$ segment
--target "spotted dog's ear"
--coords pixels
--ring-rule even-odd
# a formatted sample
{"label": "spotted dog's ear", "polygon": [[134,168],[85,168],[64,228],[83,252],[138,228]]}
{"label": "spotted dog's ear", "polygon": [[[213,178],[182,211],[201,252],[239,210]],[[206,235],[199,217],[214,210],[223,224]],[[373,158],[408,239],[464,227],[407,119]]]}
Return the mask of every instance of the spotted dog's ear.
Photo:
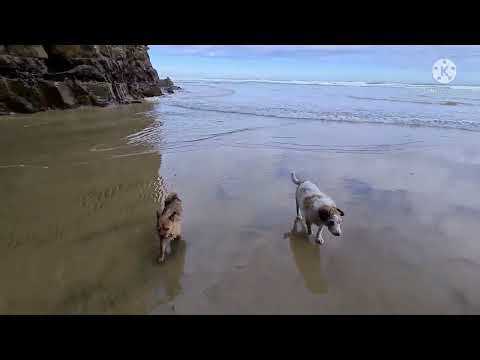
{"label": "spotted dog's ear", "polygon": [[323,207],[321,207],[318,211],[319,216],[321,220],[325,222],[329,220],[330,216],[330,208],[325,206]]}
{"label": "spotted dog's ear", "polygon": [[340,216],[342,216],[343,218],[344,214],[343,210],[342,210],[337,207],[336,206],[336,210],[339,212]]}

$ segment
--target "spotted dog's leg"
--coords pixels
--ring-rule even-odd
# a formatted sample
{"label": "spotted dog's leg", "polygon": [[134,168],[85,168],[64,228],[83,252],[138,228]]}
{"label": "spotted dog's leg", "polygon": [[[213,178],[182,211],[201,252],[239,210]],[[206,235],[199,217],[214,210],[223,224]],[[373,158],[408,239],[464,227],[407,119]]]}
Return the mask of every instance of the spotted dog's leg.
{"label": "spotted dog's leg", "polygon": [[307,231],[308,235],[311,235],[312,233],[311,226],[311,222],[307,221],[306,220]]}
{"label": "spotted dog's leg", "polygon": [[323,229],[323,225],[320,225],[318,228],[318,230],[316,236],[315,241],[321,245],[323,245],[325,242],[322,235]]}
{"label": "spotted dog's leg", "polygon": [[299,206],[298,201],[297,197],[296,199],[295,197],[296,205],[296,212],[297,214],[296,219],[298,220],[302,220],[302,216],[301,215]]}

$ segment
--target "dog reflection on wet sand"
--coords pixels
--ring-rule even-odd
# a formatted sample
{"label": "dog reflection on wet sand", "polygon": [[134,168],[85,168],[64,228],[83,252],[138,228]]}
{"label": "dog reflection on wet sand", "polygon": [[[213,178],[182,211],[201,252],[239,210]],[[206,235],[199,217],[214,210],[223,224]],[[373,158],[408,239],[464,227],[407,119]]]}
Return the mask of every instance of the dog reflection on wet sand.
{"label": "dog reflection on wet sand", "polygon": [[296,218],[290,232],[284,234],[284,238],[288,238],[290,241],[290,247],[296,267],[298,270],[304,281],[305,287],[313,294],[326,294],[328,289],[326,282],[322,275],[322,269],[320,253],[320,248],[310,240],[306,231],[297,231],[297,224],[300,220]]}
{"label": "dog reflection on wet sand", "polygon": [[156,214],[157,218],[156,229],[160,244],[160,255],[158,258],[158,263],[163,263],[166,259],[166,257],[171,251],[170,243],[181,238],[181,218],[183,209],[182,208],[182,202],[176,193],[170,193],[165,200],[162,212],[157,211]]}
{"label": "dog reflection on wet sand", "polygon": [[175,254],[164,265],[164,270],[158,274],[158,279],[163,285],[165,292],[167,302],[173,301],[182,291],[181,280],[184,274],[184,270],[186,251],[187,243],[181,238],[176,241],[171,243],[171,254]]}

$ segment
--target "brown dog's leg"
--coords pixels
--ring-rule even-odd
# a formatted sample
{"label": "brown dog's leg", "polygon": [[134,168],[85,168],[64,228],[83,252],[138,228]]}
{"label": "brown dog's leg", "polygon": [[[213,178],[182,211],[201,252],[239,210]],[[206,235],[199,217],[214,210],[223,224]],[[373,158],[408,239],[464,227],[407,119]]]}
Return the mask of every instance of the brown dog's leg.
{"label": "brown dog's leg", "polygon": [[166,253],[167,247],[167,243],[166,239],[162,239],[160,245],[160,255],[158,259],[159,264],[160,263],[163,263],[165,260]]}
{"label": "brown dog's leg", "polygon": [[157,258],[157,262],[161,264],[162,263],[164,262],[165,258],[165,257],[163,253]]}
{"label": "brown dog's leg", "polygon": [[308,229],[308,235],[311,235],[312,233],[311,227],[311,223],[308,221],[306,221],[307,231]]}

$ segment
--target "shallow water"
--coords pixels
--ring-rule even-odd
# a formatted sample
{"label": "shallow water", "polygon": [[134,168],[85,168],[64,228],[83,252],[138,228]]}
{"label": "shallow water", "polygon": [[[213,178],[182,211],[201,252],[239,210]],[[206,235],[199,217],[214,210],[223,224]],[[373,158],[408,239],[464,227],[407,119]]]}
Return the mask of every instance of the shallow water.
{"label": "shallow water", "polygon": [[[218,314],[229,313],[278,314],[421,313],[461,314],[480,313],[480,289],[477,278],[480,266],[478,182],[480,178],[480,154],[477,132],[449,128],[335,121],[316,121],[276,114],[272,102],[283,98],[283,107],[291,111],[296,103],[316,98],[315,92],[278,85],[257,84],[248,91],[245,84],[184,84],[186,91],[146,103],[100,109],[88,108],[0,118],[0,242],[0,313],[45,313]],[[294,187],[288,175],[293,168],[300,176],[316,182],[346,212],[341,238],[325,234],[326,244],[320,247],[292,228],[295,216]],[[155,264],[158,246],[153,235],[154,213],[164,189],[177,191],[184,201],[183,241],[177,244],[165,265]],[[432,116],[452,107],[439,105],[423,116]],[[359,106],[345,100],[344,113]],[[401,112],[396,102],[388,102],[392,113]],[[322,95],[335,98],[335,89],[327,88]],[[258,104],[269,110],[269,117],[258,113]],[[341,107],[342,89],[333,107]],[[467,121],[477,121],[469,107]],[[249,106],[248,111],[238,111],[238,106]],[[371,118],[379,110],[372,104]]]}

